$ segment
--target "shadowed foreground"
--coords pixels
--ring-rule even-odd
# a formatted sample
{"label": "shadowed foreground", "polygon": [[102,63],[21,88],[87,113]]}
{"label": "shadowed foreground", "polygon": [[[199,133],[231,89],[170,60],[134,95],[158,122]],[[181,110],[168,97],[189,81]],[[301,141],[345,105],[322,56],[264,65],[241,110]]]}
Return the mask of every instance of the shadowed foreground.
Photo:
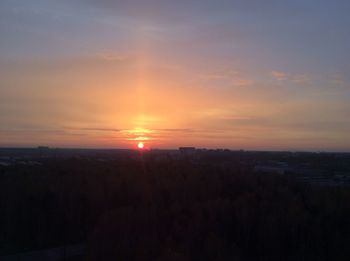
{"label": "shadowed foreground", "polygon": [[195,163],[185,160],[174,160],[126,159],[103,161],[88,159],[64,159],[48,160],[38,166],[17,166],[1,167],[0,178],[0,201],[2,213],[0,217],[1,249],[3,255],[25,251],[86,242],[87,249],[85,254],[88,260],[306,260],[349,260],[350,254],[348,245],[350,232],[350,192],[348,188],[337,188],[317,187],[299,183],[292,177],[268,174],[254,174],[249,168],[233,162],[230,166],[224,166],[216,161]]}

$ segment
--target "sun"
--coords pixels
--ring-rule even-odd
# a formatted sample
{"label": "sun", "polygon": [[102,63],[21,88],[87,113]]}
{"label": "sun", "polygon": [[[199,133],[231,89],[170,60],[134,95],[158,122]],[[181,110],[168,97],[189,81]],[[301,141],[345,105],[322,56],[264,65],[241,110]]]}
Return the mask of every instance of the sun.
{"label": "sun", "polygon": [[139,142],[137,146],[139,149],[143,149],[144,147],[144,143],[143,142]]}

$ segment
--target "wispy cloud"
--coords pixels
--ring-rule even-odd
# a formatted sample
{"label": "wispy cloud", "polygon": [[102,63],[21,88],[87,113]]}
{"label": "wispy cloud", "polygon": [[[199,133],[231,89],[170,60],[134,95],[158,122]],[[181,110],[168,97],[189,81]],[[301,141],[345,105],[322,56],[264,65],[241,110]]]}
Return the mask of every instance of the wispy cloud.
{"label": "wispy cloud", "polygon": [[271,73],[270,74],[273,79],[278,81],[281,82],[291,82],[297,84],[308,84],[312,83],[312,81],[310,76],[306,74],[293,74],[281,71],[271,71]]}
{"label": "wispy cloud", "polygon": [[281,71],[273,71],[272,70],[271,75],[275,80],[282,81],[284,81],[288,79],[289,78],[289,74],[286,73]]}
{"label": "wispy cloud", "polygon": [[180,128],[172,128],[168,129],[155,129],[155,131],[166,132],[178,132],[187,133],[196,131],[194,129]]}
{"label": "wispy cloud", "polygon": [[339,74],[332,74],[330,77],[330,83],[336,85],[343,85],[345,84],[345,80],[343,75]]}
{"label": "wispy cloud", "polygon": [[221,82],[228,86],[235,86],[239,87],[250,86],[254,84],[255,83],[255,79],[246,75],[245,75],[238,70],[232,69],[228,69],[224,70],[220,70],[215,72],[211,72],[203,74],[200,75],[200,77],[203,81],[208,83],[210,84],[214,84],[218,82]]}
{"label": "wispy cloud", "polygon": [[106,52],[101,52],[97,53],[95,57],[103,60],[110,61],[125,61],[129,59],[129,57],[124,54],[120,54],[112,52],[104,51]]}
{"label": "wispy cloud", "polygon": [[73,130],[91,131],[109,132],[118,132],[122,131],[120,129],[110,128],[90,128],[86,127],[88,128],[70,128]]}

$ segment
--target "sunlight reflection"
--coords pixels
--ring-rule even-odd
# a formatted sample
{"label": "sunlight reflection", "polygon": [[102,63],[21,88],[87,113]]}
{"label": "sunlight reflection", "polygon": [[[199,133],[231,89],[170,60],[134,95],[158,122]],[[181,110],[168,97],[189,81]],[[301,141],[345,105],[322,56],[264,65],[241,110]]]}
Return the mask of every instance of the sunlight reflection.
{"label": "sunlight reflection", "polygon": [[129,134],[138,135],[142,135],[151,133],[155,132],[152,130],[140,127],[136,127],[136,128],[129,130],[127,130],[123,131]]}
{"label": "sunlight reflection", "polygon": [[133,129],[127,130],[123,130],[122,132],[127,140],[130,141],[148,141],[152,138],[149,136],[155,132],[156,131],[140,127],[138,127]]}

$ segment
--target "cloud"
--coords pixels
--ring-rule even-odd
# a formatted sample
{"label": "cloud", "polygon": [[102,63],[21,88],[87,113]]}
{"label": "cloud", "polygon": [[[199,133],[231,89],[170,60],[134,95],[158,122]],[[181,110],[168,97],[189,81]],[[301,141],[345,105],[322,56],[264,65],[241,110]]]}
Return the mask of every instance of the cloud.
{"label": "cloud", "polygon": [[340,86],[345,84],[344,76],[340,74],[334,74],[330,76],[330,83],[336,85]]}
{"label": "cloud", "polygon": [[292,76],[291,79],[294,83],[301,84],[308,84],[312,83],[311,79],[308,75],[304,74],[299,74]]}
{"label": "cloud", "polygon": [[253,85],[255,82],[255,80],[242,74],[240,71],[232,69],[227,69],[229,70],[222,70],[210,73],[202,74],[201,73],[200,77],[203,81],[208,83],[210,84],[214,84],[220,82],[223,84],[227,86],[236,86],[240,87],[249,86]]}
{"label": "cloud", "polygon": [[246,86],[250,86],[254,84],[255,82],[254,80],[241,78],[239,79],[233,79],[231,83],[233,84],[231,85],[243,87]]}
{"label": "cloud", "polygon": [[305,74],[291,74],[286,72],[280,71],[271,71],[271,73],[270,74],[273,79],[278,81],[281,82],[289,82],[297,84],[308,84],[312,83],[312,81],[309,75]]}
{"label": "cloud", "polygon": [[101,52],[96,54],[96,58],[99,58],[103,60],[110,61],[124,61],[128,59],[128,57],[124,55],[118,54],[111,52]]}
{"label": "cloud", "polygon": [[110,128],[75,128],[77,129],[72,128],[72,130],[76,130],[89,131],[94,131],[109,132],[118,132],[122,131],[120,129]]}
{"label": "cloud", "polygon": [[173,133],[171,132],[182,133],[180,132],[187,133],[196,131],[194,129],[186,128],[163,128],[145,129],[141,128],[131,129],[120,129],[114,128],[94,127],[86,127],[82,128],[64,128],[67,130],[79,130],[83,131],[112,132],[118,132],[130,134],[135,135],[140,135],[153,133],[166,132]]}
{"label": "cloud", "polygon": [[62,129],[38,129],[20,128],[8,128],[4,129],[0,129],[0,133],[11,134],[16,134],[31,133],[46,134],[58,135],[62,134],[66,134],[66,132]]}
{"label": "cloud", "polygon": [[274,132],[287,132],[302,133],[306,134],[311,133],[327,133],[331,132],[335,133],[340,132],[346,132],[350,131],[350,121],[340,120],[324,119],[326,120],[318,120],[314,119],[310,120],[301,119],[271,118],[256,117],[248,118],[240,118],[232,117],[224,120],[228,127],[236,128],[240,128],[253,127],[261,130],[266,129],[270,130]]}
{"label": "cloud", "polygon": [[128,140],[153,140],[153,141],[157,140],[166,139],[175,136],[178,138],[180,137],[187,136],[187,134],[195,132],[195,130],[187,128],[158,128],[150,129],[140,128],[136,128],[134,129],[122,129],[121,131],[121,135],[125,137]]}
{"label": "cloud", "polygon": [[173,128],[169,129],[154,129],[155,131],[166,132],[180,132],[184,133],[193,132],[195,131],[193,129],[181,128]]}
{"label": "cloud", "polygon": [[290,76],[286,73],[281,71],[273,71],[272,70],[271,75],[275,80],[282,81],[284,81],[288,79],[289,77]]}

